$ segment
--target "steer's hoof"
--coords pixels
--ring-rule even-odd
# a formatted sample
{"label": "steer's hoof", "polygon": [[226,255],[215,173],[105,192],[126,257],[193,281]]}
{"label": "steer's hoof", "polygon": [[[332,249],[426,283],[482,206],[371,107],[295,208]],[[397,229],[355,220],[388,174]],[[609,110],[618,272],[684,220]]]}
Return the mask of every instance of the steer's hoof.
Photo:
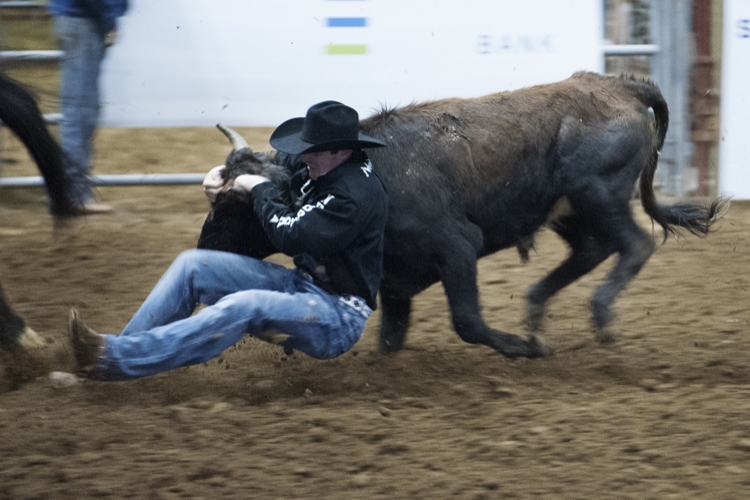
{"label": "steer's hoof", "polygon": [[595,338],[601,345],[611,344],[615,342],[620,338],[620,334],[617,328],[610,324],[596,328],[595,333]]}
{"label": "steer's hoof", "polygon": [[498,332],[491,346],[504,356],[510,359],[515,359],[521,357],[529,358],[531,359],[550,356],[553,354],[553,350],[542,342],[535,336],[525,339],[520,336]]}
{"label": "steer's hoof", "polygon": [[546,357],[554,355],[554,349],[548,345],[544,337],[532,335],[528,338],[528,343],[530,344],[531,348],[535,355],[530,356],[531,358]]}

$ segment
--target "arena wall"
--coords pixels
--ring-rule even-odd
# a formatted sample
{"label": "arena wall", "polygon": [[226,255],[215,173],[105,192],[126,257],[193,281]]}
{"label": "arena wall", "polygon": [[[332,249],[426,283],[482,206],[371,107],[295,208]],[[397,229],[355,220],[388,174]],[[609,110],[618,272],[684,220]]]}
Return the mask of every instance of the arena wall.
{"label": "arena wall", "polygon": [[332,98],[351,105],[365,117],[383,105],[394,106],[421,100],[453,96],[468,97],[563,79],[580,70],[603,71],[602,39],[604,19],[601,0],[493,0],[437,0],[275,0],[271,2],[252,2],[245,0],[132,0],[129,12],[121,21],[119,42],[108,53],[104,66],[103,117],[104,126],[144,127],[149,126],[213,126],[217,121],[236,126],[274,126],[289,117],[302,115],[312,103]]}
{"label": "arena wall", "polygon": [[750,95],[747,90],[750,85],[750,0],[724,0],[724,13],[721,102],[721,115],[719,155],[719,191],[725,195],[730,195],[737,199],[750,199]]}

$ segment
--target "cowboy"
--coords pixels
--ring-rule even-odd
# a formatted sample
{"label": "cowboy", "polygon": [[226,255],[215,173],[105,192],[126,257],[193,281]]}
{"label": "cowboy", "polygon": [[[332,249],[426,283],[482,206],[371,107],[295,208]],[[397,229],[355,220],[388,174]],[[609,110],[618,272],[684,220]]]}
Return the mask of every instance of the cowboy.
{"label": "cowboy", "polygon": [[[75,309],[70,312],[68,328],[80,375],[101,380],[124,380],[147,376],[175,368],[202,363],[213,358],[249,334],[320,359],[337,357],[356,344],[375,305],[382,274],[382,261],[388,197],[383,184],[363,149],[387,146],[379,140],[359,133],[359,119],[356,110],[338,102],[326,100],[311,107],[305,116],[285,121],[271,135],[270,144],[280,152],[299,156],[304,166],[292,177],[290,189],[293,206],[286,205],[276,187],[259,175],[242,175],[233,184],[252,193],[255,211],[272,243],[282,252],[293,257],[294,269],[240,255],[212,250],[187,250],[177,257],[120,335],[99,335],[88,327]],[[210,200],[218,191],[217,174],[221,166],[210,171],[203,188]],[[198,304],[206,306],[193,315]]]}

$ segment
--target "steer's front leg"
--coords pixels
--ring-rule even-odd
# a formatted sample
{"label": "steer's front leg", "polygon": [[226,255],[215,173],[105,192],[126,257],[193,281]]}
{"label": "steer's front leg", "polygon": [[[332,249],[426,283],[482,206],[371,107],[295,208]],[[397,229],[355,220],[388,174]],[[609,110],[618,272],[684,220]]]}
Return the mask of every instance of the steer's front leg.
{"label": "steer's front leg", "polygon": [[381,352],[388,353],[399,351],[403,346],[409,325],[411,308],[411,298],[400,298],[381,292],[381,316],[380,339],[380,346]]}
{"label": "steer's front leg", "polygon": [[450,259],[445,259],[440,271],[443,284],[450,305],[454,327],[461,339],[469,343],[487,345],[506,357],[513,359],[518,357],[535,358],[551,355],[552,351],[541,343],[534,337],[527,339],[517,335],[503,332],[490,328],[483,319],[480,311],[478,289],[476,282],[476,271],[477,261],[473,254],[467,251],[462,254],[457,251],[453,251]]}

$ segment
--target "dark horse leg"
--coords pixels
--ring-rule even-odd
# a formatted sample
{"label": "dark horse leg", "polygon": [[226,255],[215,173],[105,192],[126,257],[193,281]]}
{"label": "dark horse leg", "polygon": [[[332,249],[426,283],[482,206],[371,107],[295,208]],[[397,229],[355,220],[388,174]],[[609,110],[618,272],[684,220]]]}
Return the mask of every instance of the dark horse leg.
{"label": "dark horse leg", "polygon": [[0,285],[0,349],[8,351],[12,351],[17,347],[35,347],[43,345],[42,340],[34,331],[27,327],[23,319],[15,312]]}
{"label": "dark horse leg", "polygon": [[47,128],[42,115],[32,95],[19,84],[0,73],[0,120],[15,133],[27,148],[37,165],[44,179],[50,202],[50,212],[54,215],[61,216],[76,215],[76,208],[70,197],[69,182],[64,172],[63,162],[68,161],[59,145]]}
{"label": "dark horse leg", "polygon": [[[42,115],[32,95],[19,84],[0,73],[0,120],[14,132],[26,146],[44,177],[50,201],[50,211],[57,216],[74,215],[76,208],[70,198],[69,183],[63,169],[64,155],[59,145],[49,132],[46,126]],[[17,347],[35,347],[42,344],[41,340],[35,332],[26,326],[25,322],[13,309],[0,286],[0,348],[11,351]]]}
{"label": "dark horse leg", "polygon": [[44,340],[33,330],[26,325],[24,320],[14,311],[0,285],[0,365],[2,369],[0,376],[14,389],[37,377],[48,373],[56,368],[68,371],[72,361],[65,343],[50,339]]}

